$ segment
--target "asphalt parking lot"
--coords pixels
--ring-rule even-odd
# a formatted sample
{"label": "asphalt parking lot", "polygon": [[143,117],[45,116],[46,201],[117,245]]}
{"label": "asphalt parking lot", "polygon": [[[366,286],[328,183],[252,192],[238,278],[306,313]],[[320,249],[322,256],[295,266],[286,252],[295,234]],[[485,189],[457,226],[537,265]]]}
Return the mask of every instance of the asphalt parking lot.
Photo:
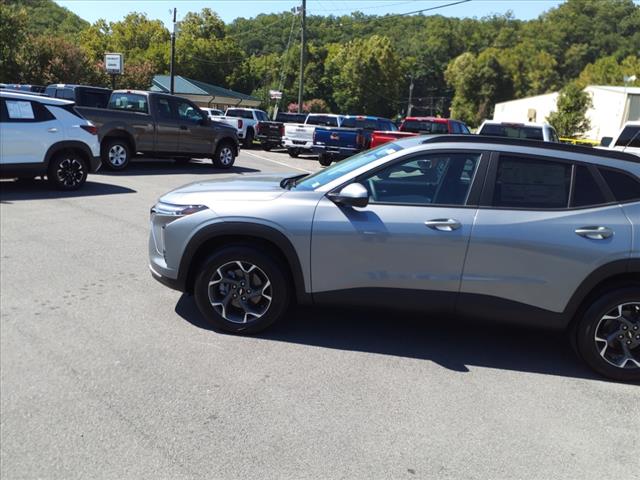
{"label": "asphalt parking lot", "polygon": [[297,308],[286,321],[261,336],[247,338],[215,333],[204,324],[191,297],[169,290],[153,280],[147,270],[148,209],[163,192],[191,181],[263,171],[316,171],[318,161],[257,150],[243,151],[231,172],[220,172],[204,162],[178,166],[171,161],[137,161],[126,172],[93,174],[80,192],[54,193],[45,182],[0,182],[1,269],[0,380],[0,476],[4,479],[56,478],[253,479],[413,478],[444,479],[633,479],[640,469],[640,387],[608,382],[593,375],[574,355],[561,335],[475,324],[454,318],[427,318],[383,312]]}

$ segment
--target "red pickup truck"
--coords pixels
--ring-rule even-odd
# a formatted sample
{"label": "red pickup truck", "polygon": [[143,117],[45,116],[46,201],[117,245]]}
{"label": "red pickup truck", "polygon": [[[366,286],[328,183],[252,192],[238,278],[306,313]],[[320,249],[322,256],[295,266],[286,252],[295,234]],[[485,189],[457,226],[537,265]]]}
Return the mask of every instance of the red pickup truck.
{"label": "red pickup truck", "polygon": [[373,148],[393,140],[405,137],[420,135],[435,134],[471,134],[466,124],[457,120],[434,117],[407,117],[402,122],[398,131],[374,131],[371,138],[370,147]]}

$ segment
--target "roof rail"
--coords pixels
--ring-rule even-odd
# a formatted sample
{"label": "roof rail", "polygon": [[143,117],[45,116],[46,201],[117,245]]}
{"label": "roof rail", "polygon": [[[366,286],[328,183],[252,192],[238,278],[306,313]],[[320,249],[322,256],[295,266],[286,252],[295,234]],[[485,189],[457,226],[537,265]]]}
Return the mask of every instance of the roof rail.
{"label": "roof rail", "polygon": [[534,140],[516,139],[512,138],[473,134],[469,135],[453,134],[429,136],[422,142],[426,144],[435,143],[483,143],[518,146],[559,151],[563,151],[573,153],[597,156],[640,163],[640,157],[632,154],[615,150],[603,149],[598,149],[590,147]]}

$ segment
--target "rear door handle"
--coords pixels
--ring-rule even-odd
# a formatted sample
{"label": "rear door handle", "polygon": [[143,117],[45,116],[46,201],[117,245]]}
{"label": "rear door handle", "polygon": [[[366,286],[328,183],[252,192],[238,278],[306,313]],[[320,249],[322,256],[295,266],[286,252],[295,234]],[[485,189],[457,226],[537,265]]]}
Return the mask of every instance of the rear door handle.
{"label": "rear door handle", "polygon": [[579,228],[575,230],[576,234],[583,237],[594,240],[603,240],[612,237],[614,233],[613,230],[607,227],[599,226],[589,226],[585,227]]}
{"label": "rear door handle", "polygon": [[458,220],[452,219],[432,219],[434,220],[424,221],[425,226],[434,230],[449,232],[456,230],[461,228],[461,224]]}

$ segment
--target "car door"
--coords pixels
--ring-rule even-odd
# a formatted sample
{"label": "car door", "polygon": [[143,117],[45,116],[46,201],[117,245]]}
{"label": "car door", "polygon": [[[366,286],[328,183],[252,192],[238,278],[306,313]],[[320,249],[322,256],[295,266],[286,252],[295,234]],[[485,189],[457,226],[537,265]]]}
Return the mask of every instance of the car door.
{"label": "car door", "polygon": [[483,175],[484,158],[481,152],[449,151],[436,153],[424,153],[404,157],[390,165],[362,176],[357,181],[369,190],[370,203],[364,208],[339,206],[326,197],[319,202],[314,216],[312,236],[312,288],[315,298],[337,300],[344,296],[375,304],[391,305],[401,298],[412,306],[434,309],[451,309],[458,291],[465,254],[476,210],[475,203]]}
{"label": "car door", "polygon": [[44,157],[50,146],[64,139],[64,132],[61,124],[47,108],[38,102],[17,98],[1,98],[0,102],[2,129],[0,137],[0,164],[17,164],[40,163],[44,162]]}
{"label": "car door", "polygon": [[[556,313],[563,312],[572,294],[589,274],[609,261],[628,257],[631,247],[631,224],[609,190],[603,187],[604,182],[597,169],[590,165],[558,160],[553,158],[503,153],[492,157],[484,192],[473,229],[463,273],[459,306],[462,311],[477,314],[478,302],[494,299],[507,300],[499,304],[514,309],[533,307]],[[520,317],[515,314],[513,319],[516,323]]]}
{"label": "car door", "polygon": [[174,99],[175,107],[177,112],[180,132],[179,151],[193,155],[212,156],[214,149],[214,135],[213,131],[209,126],[205,116],[196,105],[186,100],[178,99]]}
{"label": "car door", "polygon": [[165,153],[179,152],[180,135],[181,131],[178,119],[176,105],[169,97],[161,96],[152,96],[152,102],[155,113],[156,130],[155,151]]}

